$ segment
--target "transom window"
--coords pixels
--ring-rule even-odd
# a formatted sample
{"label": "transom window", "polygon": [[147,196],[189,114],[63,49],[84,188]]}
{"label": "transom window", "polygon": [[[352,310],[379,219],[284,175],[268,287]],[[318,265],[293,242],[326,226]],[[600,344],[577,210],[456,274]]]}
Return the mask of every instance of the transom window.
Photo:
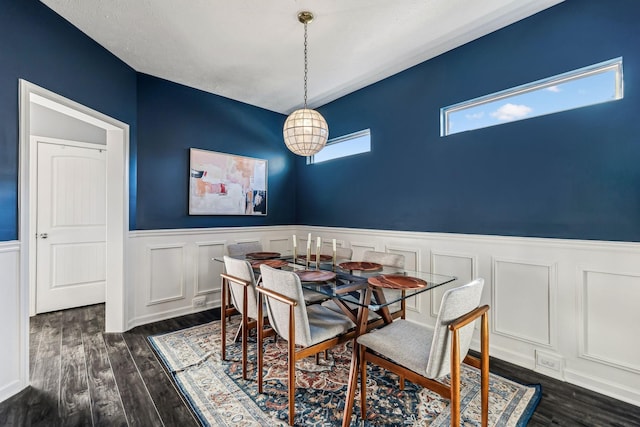
{"label": "transom window", "polygon": [[572,109],[622,99],[623,95],[622,57],[607,61],[513,88],[450,106],[441,109],[441,137],[453,134]]}
{"label": "transom window", "polygon": [[329,140],[324,148],[319,152],[314,155],[307,158],[307,164],[312,164],[319,163],[335,159],[354,155],[369,152],[371,151],[370,129],[366,129],[361,131],[335,138]]}

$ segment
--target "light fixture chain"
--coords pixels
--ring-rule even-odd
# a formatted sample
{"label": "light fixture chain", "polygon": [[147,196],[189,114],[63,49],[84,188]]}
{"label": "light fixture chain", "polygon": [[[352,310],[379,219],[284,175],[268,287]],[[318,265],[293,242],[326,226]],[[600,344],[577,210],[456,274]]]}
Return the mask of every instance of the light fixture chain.
{"label": "light fixture chain", "polygon": [[306,110],[307,106],[307,71],[308,67],[307,52],[307,22],[305,22],[304,25],[304,107]]}

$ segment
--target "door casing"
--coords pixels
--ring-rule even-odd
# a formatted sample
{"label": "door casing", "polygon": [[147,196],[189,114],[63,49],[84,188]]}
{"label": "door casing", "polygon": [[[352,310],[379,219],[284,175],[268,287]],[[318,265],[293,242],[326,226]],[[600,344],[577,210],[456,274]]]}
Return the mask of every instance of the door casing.
{"label": "door casing", "polygon": [[127,322],[127,311],[125,295],[126,255],[126,245],[129,223],[129,125],[52,92],[20,78],[19,83],[19,142],[20,146],[19,175],[19,240],[21,245],[20,268],[20,358],[21,362],[20,377],[22,385],[26,387],[29,383],[29,315],[35,314],[35,300],[30,297],[35,289],[35,224],[32,219],[30,159],[32,154],[30,144],[30,105],[35,103],[106,130],[107,156],[107,204],[106,257],[107,283],[105,291],[105,332],[122,332],[126,330]]}

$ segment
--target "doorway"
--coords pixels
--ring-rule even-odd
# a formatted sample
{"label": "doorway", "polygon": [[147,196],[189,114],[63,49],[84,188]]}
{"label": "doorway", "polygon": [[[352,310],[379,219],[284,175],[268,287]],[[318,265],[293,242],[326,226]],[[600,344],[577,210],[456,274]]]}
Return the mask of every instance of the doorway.
{"label": "doorway", "polygon": [[[33,199],[35,184],[31,178],[33,151],[31,136],[31,108],[35,105],[49,109],[78,122],[90,125],[103,133],[106,147],[106,189],[105,258],[105,332],[121,332],[126,330],[125,299],[125,244],[128,231],[129,179],[129,125],[24,80],[20,80],[20,191],[19,238],[22,246],[21,253],[21,299],[24,314],[21,320],[23,341],[21,358],[28,364],[28,329],[29,315],[35,315],[36,275],[36,213]],[[25,369],[25,380],[28,384],[28,373]]]}

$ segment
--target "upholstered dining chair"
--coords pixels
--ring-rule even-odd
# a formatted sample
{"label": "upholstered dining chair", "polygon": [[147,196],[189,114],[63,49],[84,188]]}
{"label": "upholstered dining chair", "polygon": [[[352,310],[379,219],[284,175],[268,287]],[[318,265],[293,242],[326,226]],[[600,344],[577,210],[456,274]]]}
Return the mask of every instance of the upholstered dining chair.
{"label": "upholstered dining chair", "polygon": [[[266,308],[271,326],[279,336],[288,342],[288,390],[289,424],[293,426],[295,414],[295,389],[296,385],[295,362],[304,358],[314,355],[354,338],[355,334],[354,324],[347,316],[328,309],[317,304],[309,306],[305,304],[300,278],[293,272],[274,269],[265,265],[261,265],[262,285],[256,288],[259,296],[258,303],[258,330],[262,330],[263,319],[262,312],[263,308],[262,301],[266,300]],[[263,393],[263,342],[261,334],[258,334],[258,392]]]}
{"label": "upholstered dining chair", "polygon": [[239,242],[241,243],[231,244],[227,245],[227,249],[229,257],[242,257],[248,253],[257,252],[263,252],[262,244],[259,242]]}
{"label": "upholstered dining chair", "polygon": [[363,254],[362,261],[378,263],[384,266],[393,267],[400,269],[403,269],[405,265],[405,260],[404,255],[384,252],[367,250]]}
{"label": "upholstered dining chair", "polygon": [[[256,285],[255,275],[250,263],[248,261],[234,258],[228,256],[224,256],[225,273],[221,274],[222,279],[221,302],[222,311],[221,316],[221,350],[222,360],[226,360],[226,320],[228,316],[236,311],[240,313],[242,317],[239,331],[241,331],[242,337],[242,371],[243,379],[247,380],[247,361],[248,339],[249,331],[257,327],[258,309],[257,303],[258,297],[255,289]],[[258,329],[258,335],[262,335],[263,331]]]}
{"label": "upholstered dining chair", "polygon": [[[402,319],[381,328],[362,335],[356,339],[360,347],[361,397],[361,413],[363,420],[366,416],[366,386],[367,378],[366,367],[367,361],[376,364],[417,384],[430,389],[450,400],[451,416],[451,426],[460,426],[460,364],[464,362],[481,370],[481,420],[483,427],[488,424],[489,349],[488,338],[488,305],[479,306],[484,282],[481,277],[465,285],[447,290],[443,297],[434,330]],[[481,354],[480,359],[468,355],[475,322],[479,317],[481,321]],[[450,384],[440,380],[450,373]]]}

